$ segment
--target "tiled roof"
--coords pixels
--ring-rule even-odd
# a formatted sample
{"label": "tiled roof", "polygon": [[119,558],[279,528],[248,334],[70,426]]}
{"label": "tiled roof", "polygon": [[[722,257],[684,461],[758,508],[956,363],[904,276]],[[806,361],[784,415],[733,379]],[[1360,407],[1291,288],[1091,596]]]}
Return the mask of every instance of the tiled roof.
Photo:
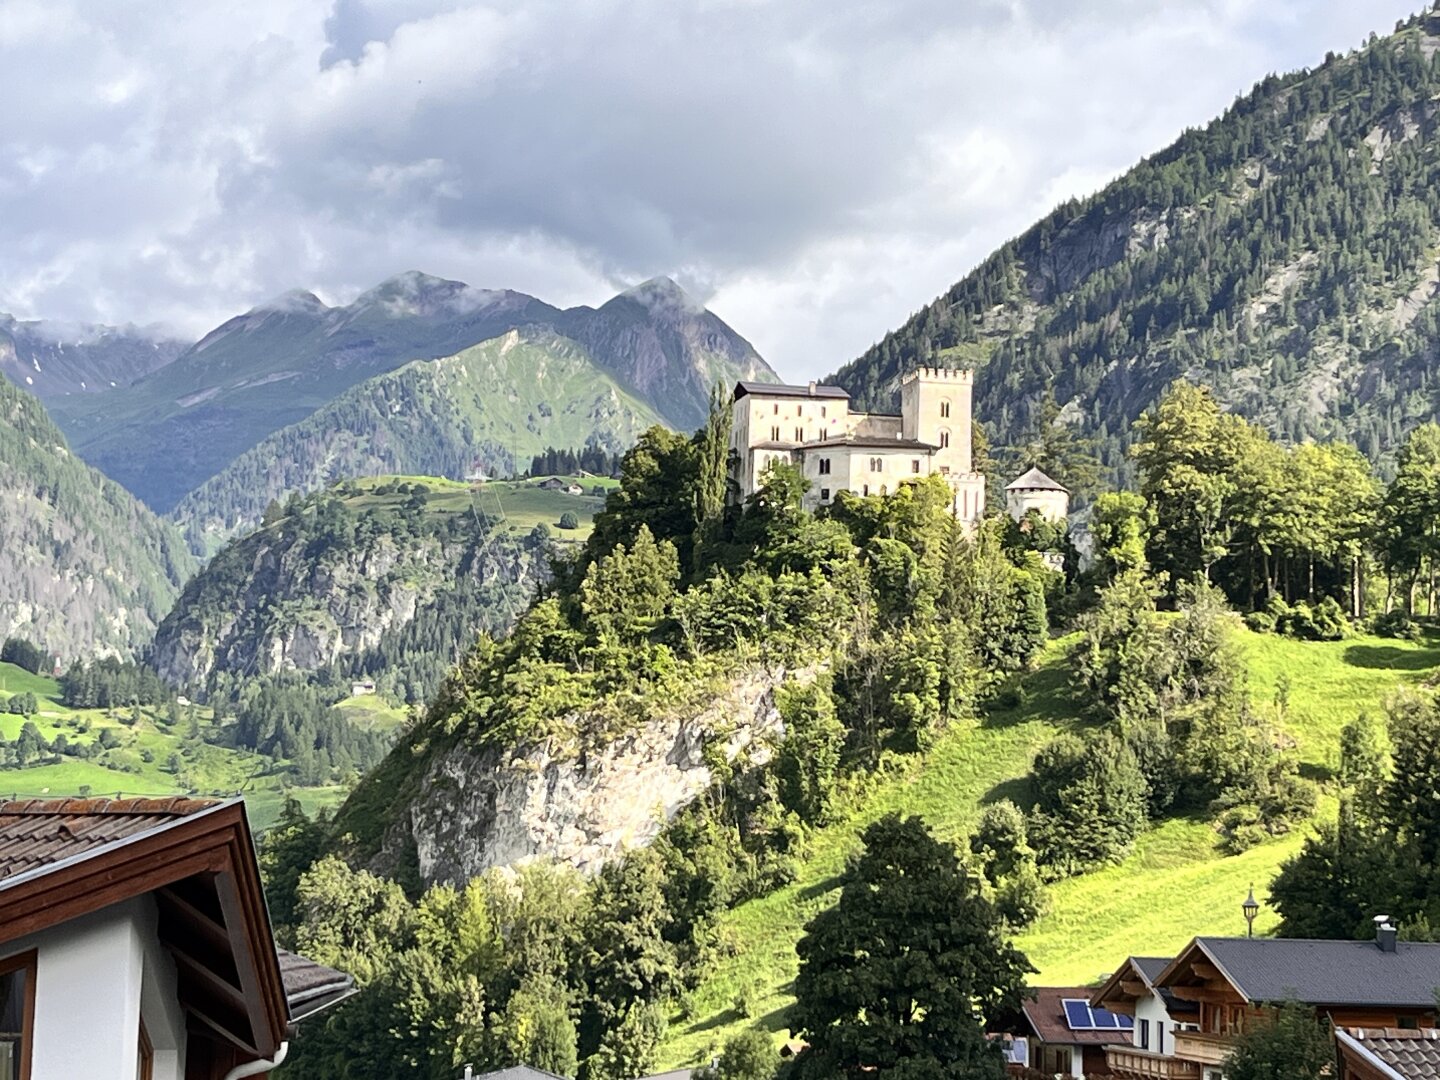
{"label": "tiled roof", "polygon": [[278,961],[291,1021],[296,1023],[352,995],[355,991],[354,980],[348,975],[282,949],[277,949]]}
{"label": "tiled roof", "polygon": [[1007,486],[1005,490],[1050,490],[1068,493],[1068,490],[1037,468],[1032,468]]}
{"label": "tiled roof", "polygon": [[746,395],[812,398],[848,399],[850,395],[841,387],[821,384],[807,385],[796,385],[747,381],[737,383],[734,398]]}
{"label": "tiled roof", "polygon": [[0,889],[12,878],[78,856],[91,854],[105,847],[164,826],[177,819],[217,806],[217,802],[179,797],[172,798],[19,800],[0,803]]}
{"label": "tiled roof", "polygon": [[1343,1051],[1387,1068],[1405,1080],[1440,1080],[1440,1030],[1368,1029],[1343,1029],[1337,1033]]}
{"label": "tiled roof", "polygon": [[1148,984],[1153,986],[1160,974],[1170,963],[1173,958],[1147,957],[1131,957],[1130,962],[1139,972]]}
{"label": "tiled roof", "polygon": [[1310,1004],[1424,1007],[1435,1005],[1435,988],[1440,985],[1440,943],[1399,942],[1394,952],[1385,952],[1374,941],[1340,941],[1295,939],[1197,938],[1196,943],[1222,971],[1227,980],[1251,1002],[1281,1001],[1291,997]]}
{"label": "tiled roof", "polygon": [[1088,1000],[1093,992],[1091,987],[1043,987],[1034,989],[1035,998],[1024,1002],[1022,1008],[1036,1035],[1042,1042],[1059,1045],[1109,1045],[1129,1041],[1129,1032],[1116,1030],[1072,1030],[1067,1022],[1062,1001],[1066,999]]}

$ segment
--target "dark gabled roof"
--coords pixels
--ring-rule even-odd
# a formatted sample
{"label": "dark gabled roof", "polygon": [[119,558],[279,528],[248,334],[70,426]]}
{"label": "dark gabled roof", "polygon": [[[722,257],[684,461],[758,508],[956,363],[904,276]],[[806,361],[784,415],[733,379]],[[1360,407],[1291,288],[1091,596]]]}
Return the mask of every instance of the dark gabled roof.
{"label": "dark gabled roof", "polygon": [[896,449],[927,453],[931,453],[939,448],[934,445],[918,441],[880,436],[857,436],[836,437],[803,444],[803,449],[847,447],[878,449]]}
{"label": "dark gabled roof", "polygon": [[212,801],[174,797],[170,798],[20,800],[0,803],[0,888],[6,887],[10,880],[145,834],[195,813],[212,809],[216,804]]}
{"label": "dark gabled roof", "polygon": [[839,386],[819,384],[797,385],[748,381],[741,381],[737,383],[733,398],[737,399],[747,395],[801,398],[849,399],[849,393]]}
{"label": "dark gabled roof", "polygon": [[1153,987],[1159,976],[1170,963],[1173,958],[1165,957],[1130,957],[1130,962],[1139,973],[1148,985]]}
{"label": "dark gabled roof", "polygon": [[1166,986],[1198,948],[1236,990],[1252,1003],[1281,1001],[1291,997],[1311,1005],[1433,1008],[1440,981],[1440,943],[1397,942],[1395,952],[1384,951],[1373,941],[1243,938],[1203,938],[1198,938],[1170,964],[1160,979]]}
{"label": "dark gabled roof", "polygon": [[1005,487],[1007,491],[1016,490],[1048,490],[1069,493],[1067,489],[1037,468],[1033,467]]}
{"label": "dark gabled roof", "polygon": [[1440,1030],[1352,1029],[1337,1030],[1337,1040],[1344,1055],[1348,1058],[1365,1062],[1383,1074],[1387,1069],[1402,1080],[1440,1080]]}

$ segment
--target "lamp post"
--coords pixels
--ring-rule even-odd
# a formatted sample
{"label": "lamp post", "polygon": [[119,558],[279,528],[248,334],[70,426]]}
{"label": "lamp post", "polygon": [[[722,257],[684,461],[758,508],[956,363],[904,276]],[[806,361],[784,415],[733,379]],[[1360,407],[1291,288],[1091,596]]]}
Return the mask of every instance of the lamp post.
{"label": "lamp post", "polygon": [[1247,938],[1253,938],[1253,924],[1260,907],[1254,895],[1252,883],[1247,897],[1242,906],[1242,911],[1247,922]]}

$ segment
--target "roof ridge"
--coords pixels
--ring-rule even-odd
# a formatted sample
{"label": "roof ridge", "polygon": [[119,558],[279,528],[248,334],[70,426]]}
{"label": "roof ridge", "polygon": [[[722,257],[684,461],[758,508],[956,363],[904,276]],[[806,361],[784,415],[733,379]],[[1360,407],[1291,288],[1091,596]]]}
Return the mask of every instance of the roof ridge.
{"label": "roof ridge", "polygon": [[226,800],[192,798],[188,796],[169,796],[165,797],[139,797],[128,799],[94,798],[23,799],[0,802],[0,815],[61,815],[65,816],[111,814],[170,816],[185,816],[220,804]]}

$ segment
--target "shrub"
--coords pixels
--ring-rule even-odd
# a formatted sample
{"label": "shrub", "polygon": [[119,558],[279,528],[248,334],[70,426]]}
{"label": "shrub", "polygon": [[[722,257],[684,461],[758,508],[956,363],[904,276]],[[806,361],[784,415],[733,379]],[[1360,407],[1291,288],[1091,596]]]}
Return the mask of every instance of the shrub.
{"label": "shrub", "polygon": [[578,529],[579,523],[577,515],[572,511],[565,511],[560,517],[557,524],[560,529],[569,530],[573,530]]}
{"label": "shrub", "polygon": [[1375,617],[1371,625],[1372,632],[1378,636],[1409,641],[1418,641],[1422,635],[1421,627],[1400,608]]}

